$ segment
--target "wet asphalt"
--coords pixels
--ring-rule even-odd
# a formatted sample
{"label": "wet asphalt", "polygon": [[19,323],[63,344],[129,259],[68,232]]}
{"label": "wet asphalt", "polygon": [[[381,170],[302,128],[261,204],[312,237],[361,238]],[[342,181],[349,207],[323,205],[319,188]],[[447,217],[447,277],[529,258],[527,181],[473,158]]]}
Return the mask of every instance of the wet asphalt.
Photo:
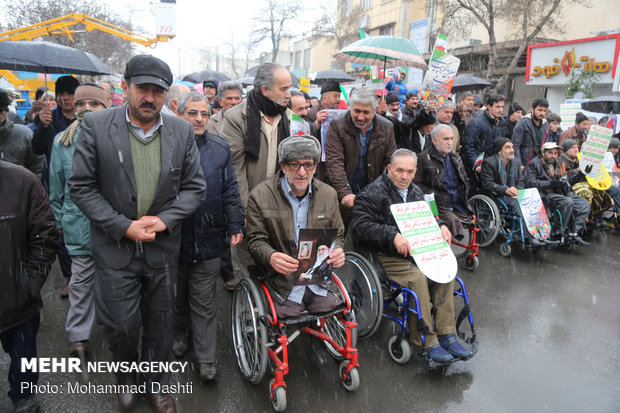
{"label": "wet asphalt", "polygon": [[[470,297],[479,343],[479,353],[469,361],[455,363],[444,369],[427,370],[421,361],[414,357],[406,366],[393,363],[386,350],[386,343],[395,330],[385,317],[376,335],[358,342],[361,385],[356,393],[348,393],[341,385],[338,376],[338,365],[320,344],[303,335],[291,344],[290,372],[286,379],[288,387],[288,412],[393,412],[620,412],[620,270],[620,235],[603,232],[593,234],[591,248],[557,249],[536,254],[515,249],[510,259],[499,256],[497,244],[481,251],[479,268],[475,272],[460,271],[459,276],[465,281]],[[178,412],[272,412],[268,396],[269,371],[257,386],[244,381],[239,373],[232,345],[230,313],[231,295],[220,282],[218,286],[218,377],[214,383],[202,385],[193,366],[191,353],[184,357],[191,367],[185,373],[172,375],[172,383],[192,384],[192,394],[176,394]],[[64,329],[68,301],[58,297],[64,281],[56,264],[43,291],[44,303],[38,340],[39,357],[66,357],[69,346]],[[43,412],[118,412],[115,395],[111,394],[64,394],[39,394]],[[6,355],[0,351],[0,412],[12,412],[6,379],[9,361]],[[95,326],[90,343],[92,360],[110,360],[100,326]],[[63,386],[81,380],[77,373],[41,373],[39,383]],[[88,378],[93,384],[110,384],[115,382],[111,374],[95,373]],[[141,399],[134,412],[150,412],[148,401]]]}

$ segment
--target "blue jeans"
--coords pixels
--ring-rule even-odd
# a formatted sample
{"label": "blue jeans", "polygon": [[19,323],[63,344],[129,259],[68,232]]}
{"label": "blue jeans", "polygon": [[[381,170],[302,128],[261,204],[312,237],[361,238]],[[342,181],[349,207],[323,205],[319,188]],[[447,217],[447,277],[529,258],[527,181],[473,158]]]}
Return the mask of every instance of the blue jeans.
{"label": "blue jeans", "polygon": [[39,376],[38,373],[29,371],[21,372],[21,358],[37,358],[36,338],[39,326],[40,316],[38,313],[37,315],[26,321],[6,331],[0,333],[0,339],[3,349],[10,357],[11,361],[8,374],[8,379],[10,387],[8,394],[10,398],[14,403],[29,396],[32,392],[28,390],[22,393],[21,386],[22,382],[37,384]]}

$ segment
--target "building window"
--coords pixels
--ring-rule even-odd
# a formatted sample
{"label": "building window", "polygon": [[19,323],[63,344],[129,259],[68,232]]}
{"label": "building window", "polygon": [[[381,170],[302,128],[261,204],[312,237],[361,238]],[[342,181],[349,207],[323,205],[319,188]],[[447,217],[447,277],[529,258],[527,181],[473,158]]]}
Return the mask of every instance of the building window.
{"label": "building window", "polygon": [[372,0],[361,0],[361,1],[360,5],[362,10],[368,9],[372,7]]}
{"label": "building window", "polygon": [[393,33],[394,25],[392,22],[392,24],[384,26],[379,28],[379,35],[384,36],[393,36]]}
{"label": "building window", "polygon": [[294,67],[297,69],[302,68],[301,64],[302,52],[303,51],[297,51],[295,52],[294,61]]}
{"label": "building window", "polygon": [[343,16],[343,17],[347,17],[351,14],[352,10],[352,0],[341,0],[341,5],[342,9],[341,12]]}
{"label": "building window", "polygon": [[304,50],[304,58],[303,67],[304,69],[308,69],[310,68],[311,56],[311,49],[309,48]]}

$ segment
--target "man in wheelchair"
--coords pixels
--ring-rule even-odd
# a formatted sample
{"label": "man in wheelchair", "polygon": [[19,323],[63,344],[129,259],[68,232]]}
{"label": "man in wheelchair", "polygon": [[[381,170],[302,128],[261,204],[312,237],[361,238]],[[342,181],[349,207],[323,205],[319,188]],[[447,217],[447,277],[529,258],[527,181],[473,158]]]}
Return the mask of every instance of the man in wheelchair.
{"label": "man in wheelchair", "polygon": [[[524,189],[524,180],[519,160],[515,159],[515,152],[513,144],[509,139],[503,138],[499,138],[495,140],[494,149],[494,155],[487,158],[482,162],[481,183],[482,192],[491,197],[497,197],[506,204],[512,213],[523,220],[521,209],[517,200],[517,196],[520,189]],[[524,241],[532,247],[544,247],[547,245],[556,245],[557,241],[547,240],[543,241],[531,236],[528,230],[524,228],[523,233]]]}
{"label": "man in wheelchair", "polygon": [[589,246],[590,244],[582,239],[578,233],[585,225],[590,212],[590,205],[588,201],[573,192],[571,187],[575,182],[576,176],[568,176],[562,162],[558,159],[560,147],[554,142],[545,142],[542,147],[542,154],[533,159],[527,166],[525,170],[525,183],[527,187],[537,188],[546,207],[551,208],[556,208],[560,211],[567,238],[572,241],[582,246]]}
{"label": "man in wheelchair", "polygon": [[465,234],[461,219],[471,219],[471,214],[467,210],[467,205],[469,186],[466,171],[461,157],[456,153],[451,151],[454,137],[451,125],[439,124],[431,130],[432,146],[418,155],[417,172],[414,181],[426,195],[433,192],[438,211],[438,216],[445,222],[454,238],[461,241]]}
{"label": "man in wheelchair", "polygon": [[[418,268],[410,255],[411,249],[407,240],[400,232],[390,209],[390,205],[424,200],[422,190],[412,182],[416,172],[417,157],[413,152],[402,148],[395,151],[385,172],[357,196],[351,223],[351,229],[359,245],[368,249],[377,255],[392,280],[415,291],[418,297],[421,316],[428,325],[429,331],[425,332],[425,343],[428,350],[428,357],[435,363],[448,363],[456,359],[467,359],[472,356],[472,352],[464,348],[457,340],[455,335],[454,294],[454,281],[446,284],[433,283]],[[412,342],[419,352],[424,351],[416,319],[410,316],[409,321]],[[449,244],[451,240],[450,232],[444,221],[439,221],[442,234]],[[431,302],[433,307],[434,321],[431,312]]]}
{"label": "man in wheelchair", "polygon": [[336,294],[339,290],[333,282],[319,285],[294,285],[293,274],[298,268],[298,244],[299,230],[303,228],[337,228],[337,238],[334,251],[330,255],[326,262],[336,268],[343,266],[346,257],[342,248],[344,242],[344,227],[340,214],[337,193],[333,188],[313,178],[321,152],[320,145],[314,137],[305,135],[288,137],[279,144],[277,153],[281,170],[271,178],[256,186],[250,194],[247,211],[247,230],[249,251],[266,277],[266,283],[274,300],[274,305],[278,316],[284,318],[331,311],[343,303],[342,299]]}

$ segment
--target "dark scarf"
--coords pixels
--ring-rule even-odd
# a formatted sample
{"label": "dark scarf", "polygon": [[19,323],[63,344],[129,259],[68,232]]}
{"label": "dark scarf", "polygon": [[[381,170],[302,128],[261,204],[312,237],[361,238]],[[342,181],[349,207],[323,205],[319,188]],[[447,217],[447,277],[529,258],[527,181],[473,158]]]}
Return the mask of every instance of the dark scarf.
{"label": "dark scarf", "polygon": [[268,99],[260,92],[260,88],[255,88],[250,91],[247,96],[247,118],[245,144],[245,148],[246,158],[250,161],[254,162],[258,160],[261,141],[260,137],[261,129],[261,111],[264,115],[272,117],[278,115],[283,115],[278,125],[278,143],[290,135],[290,131],[289,122],[285,115],[287,107],[279,105]]}

